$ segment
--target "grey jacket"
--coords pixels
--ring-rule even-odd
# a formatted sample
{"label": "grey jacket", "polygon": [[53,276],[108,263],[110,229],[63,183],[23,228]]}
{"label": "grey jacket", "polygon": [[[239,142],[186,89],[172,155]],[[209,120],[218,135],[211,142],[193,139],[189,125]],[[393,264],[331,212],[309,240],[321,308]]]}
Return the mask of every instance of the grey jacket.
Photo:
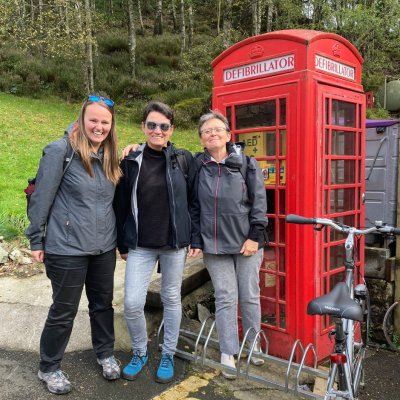
{"label": "grey jacket", "polygon": [[240,169],[243,162],[247,162],[246,157],[236,154],[228,144],[229,155],[223,164],[212,161],[207,150],[202,157],[202,164],[198,176],[198,198],[200,206],[200,225],[202,248],[205,253],[220,254],[238,254],[245,241],[249,239],[259,242],[259,248],[264,245],[267,222],[266,212],[267,208],[265,187],[261,171],[255,159],[250,158],[246,170],[246,180],[242,175]]}
{"label": "grey jacket", "polygon": [[116,235],[115,214],[112,206],[115,189],[114,185],[105,177],[102,166],[102,154],[100,150],[98,155],[93,155],[93,162],[94,178],[90,177],[85,170],[78,154],[76,152],[63,177],[64,161],[67,150],[67,143],[63,138],[47,145],[44,149],[37,174],[35,190],[31,197],[29,209],[29,218],[31,223],[25,233],[30,240],[31,250],[42,250],[50,254],[79,256],[84,255],[94,255],[109,251],[116,247]]}

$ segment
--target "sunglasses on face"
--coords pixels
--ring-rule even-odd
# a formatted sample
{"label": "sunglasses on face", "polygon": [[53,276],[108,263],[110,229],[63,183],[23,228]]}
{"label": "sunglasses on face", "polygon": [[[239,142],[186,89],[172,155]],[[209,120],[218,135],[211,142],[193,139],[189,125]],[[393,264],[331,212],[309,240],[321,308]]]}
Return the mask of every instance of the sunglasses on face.
{"label": "sunglasses on face", "polygon": [[89,95],[87,99],[89,101],[94,102],[98,102],[102,101],[107,105],[110,107],[114,107],[114,101],[108,98],[103,97],[101,96],[93,95]]}
{"label": "sunglasses on face", "polygon": [[171,124],[165,123],[157,123],[148,121],[148,122],[145,123],[146,128],[152,131],[156,129],[157,126],[160,127],[161,131],[166,132],[171,128]]}

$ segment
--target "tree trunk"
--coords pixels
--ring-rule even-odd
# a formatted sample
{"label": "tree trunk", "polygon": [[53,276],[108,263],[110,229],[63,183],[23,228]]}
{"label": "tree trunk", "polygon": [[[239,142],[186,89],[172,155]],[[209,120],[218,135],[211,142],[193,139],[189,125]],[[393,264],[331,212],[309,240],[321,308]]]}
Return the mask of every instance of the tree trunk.
{"label": "tree trunk", "polygon": [[143,37],[144,35],[145,34],[143,21],[141,8],[141,4],[140,0],[138,0],[138,12],[140,24],[141,34]]}
{"label": "tree trunk", "polygon": [[113,15],[114,11],[113,13],[113,0],[109,0],[109,14],[112,15]]}
{"label": "tree trunk", "polygon": [[170,9],[171,7],[171,15],[173,24],[173,28],[174,32],[177,32],[178,30],[178,25],[177,20],[176,9],[175,0],[171,0]]}
{"label": "tree trunk", "polygon": [[255,0],[251,2],[252,14],[252,35],[259,35],[261,31],[261,27],[263,8],[263,1],[261,0]]}
{"label": "tree trunk", "polygon": [[31,22],[33,23],[35,18],[35,14],[34,10],[35,6],[33,0],[31,0],[30,3],[30,12]]}
{"label": "tree trunk", "polygon": [[188,8],[189,26],[188,45],[189,48],[192,48],[193,44],[194,36],[194,32],[193,13],[193,6],[191,1],[190,0]]}
{"label": "tree trunk", "polygon": [[220,29],[221,17],[221,0],[218,0],[217,5],[217,34],[219,37],[220,33]]}
{"label": "tree trunk", "polygon": [[226,0],[225,3],[224,15],[223,30],[223,46],[224,48],[228,48],[231,44],[231,39],[232,17],[232,0]]}
{"label": "tree trunk", "polygon": [[90,0],[85,0],[85,22],[86,52],[86,75],[85,73],[86,81],[86,88],[88,94],[94,92],[93,63],[93,46],[92,39],[93,41],[92,34],[92,20]]}
{"label": "tree trunk", "polygon": [[155,20],[153,35],[162,35],[163,33],[162,14],[162,0],[157,0],[157,6]]}
{"label": "tree trunk", "polygon": [[136,39],[134,19],[134,8],[133,1],[135,0],[128,0],[128,13],[129,35],[129,53],[131,78],[135,78],[136,54]]}
{"label": "tree trunk", "polygon": [[186,34],[185,17],[185,13],[184,0],[180,0],[181,12],[181,52],[180,54],[182,58],[184,52],[186,48]]}

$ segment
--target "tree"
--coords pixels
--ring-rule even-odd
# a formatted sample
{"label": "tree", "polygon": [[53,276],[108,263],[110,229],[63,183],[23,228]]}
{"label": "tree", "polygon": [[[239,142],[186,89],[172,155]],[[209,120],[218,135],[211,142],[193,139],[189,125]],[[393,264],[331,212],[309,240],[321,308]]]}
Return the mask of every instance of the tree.
{"label": "tree", "polygon": [[185,13],[184,0],[180,0],[181,10],[181,53],[180,51],[181,59],[186,48],[186,32],[185,17]]}
{"label": "tree", "polygon": [[162,0],[157,0],[156,16],[155,17],[154,29],[153,34],[156,35],[162,35],[163,33],[162,13]]}
{"label": "tree", "polygon": [[138,3],[138,11],[140,26],[141,30],[141,34],[143,37],[145,32],[144,29],[143,19],[142,17],[141,4],[140,0],[138,0],[137,5]]}
{"label": "tree", "polygon": [[128,0],[128,14],[129,36],[129,56],[131,71],[131,77],[135,79],[136,71],[136,37],[135,33],[134,14],[134,9],[133,0]]}
{"label": "tree", "polygon": [[94,92],[94,81],[93,74],[94,76],[93,65],[93,48],[92,25],[92,12],[91,7],[90,0],[85,0],[85,29],[86,41],[85,46],[86,50],[85,55],[86,53],[85,64],[85,73],[86,71],[85,80],[87,94],[88,93]]}
{"label": "tree", "polygon": [[231,40],[232,20],[232,0],[225,0],[224,16],[223,25],[223,44],[224,48],[228,48],[231,44]]}

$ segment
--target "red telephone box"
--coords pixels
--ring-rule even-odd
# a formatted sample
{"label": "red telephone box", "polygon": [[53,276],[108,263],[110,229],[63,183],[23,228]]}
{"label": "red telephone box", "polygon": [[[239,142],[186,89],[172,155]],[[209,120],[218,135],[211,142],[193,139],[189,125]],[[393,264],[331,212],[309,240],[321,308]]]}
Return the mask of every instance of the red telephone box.
{"label": "red telephone box", "polygon": [[[267,196],[270,244],[266,249],[260,276],[262,319],[262,327],[269,341],[269,354],[288,359],[295,340],[299,338],[303,345],[314,343],[320,361],[330,353],[332,346],[328,337],[331,321],[324,317],[311,317],[306,314],[307,303],[313,298],[326,293],[344,277],[343,237],[327,229],[317,233],[312,226],[285,224],[285,215],[292,213],[303,215],[333,218],[353,226],[363,226],[364,210],[362,199],[364,188],[365,128],[365,97],[361,83],[362,57],[351,43],[339,35],[309,30],[285,30],[264,34],[246,39],[225,50],[212,63],[214,70],[213,107],[227,115],[235,140],[243,140],[247,145],[245,152],[256,157],[263,172]],[[360,244],[358,260],[363,263],[363,243]]]}

